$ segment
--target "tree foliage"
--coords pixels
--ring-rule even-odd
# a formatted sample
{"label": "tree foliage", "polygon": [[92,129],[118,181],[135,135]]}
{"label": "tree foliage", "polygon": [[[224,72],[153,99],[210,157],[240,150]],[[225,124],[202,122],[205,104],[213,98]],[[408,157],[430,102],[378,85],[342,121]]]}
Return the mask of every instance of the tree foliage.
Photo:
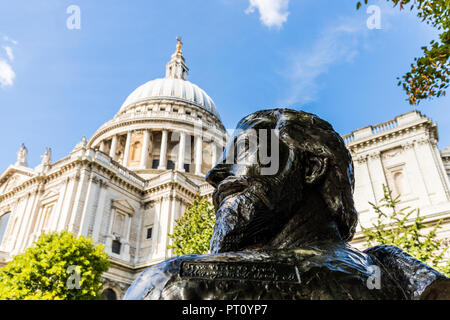
{"label": "tree foliage", "polygon": [[[431,41],[429,45],[422,47],[423,53],[421,57],[414,59],[409,72],[402,76],[402,80],[399,80],[398,85],[403,87],[407,94],[409,103],[413,105],[417,104],[422,100],[438,97],[445,95],[449,85],[450,73],[450,0],[386,0],[402,10],[405,6],[409,6],[411,10],[416,10],[418,18],[422,21],[436,28],[439,32],[439,39]],[[361,7],[362,1],[357,1],[357,10]],[[368,0],[363,0],[366,5]]]}
{"label": "tree foliage", "polygon": [[442,248],[442,240],[436,239],[436,231],[440,228],[441,220],[428,232],[425,231],[431,227],[424,223],[424,218],[419,215],[419,209],[411,209],[408,207],[398,209],[400,196],[394,197],[391,190],[383,184],[384,196],[379,206],[369,202],[377,214],[377,219],[371,228],[362,228],[367,241],[368,246],[373,246],[379,244],[393,245],[402,249],[419,260],[429,265],[450,277],[450,261],[446,261],[445,256],[447,248]]}
{"label": "tree foliage", "polygon": [[196,198],[191,206],[187,208],[185,214],[177,220],[177,223],[174,229],[174,233],[169,235],[172,240],[172,244],[167,247],[174,250],[175,255],[191,254],[200,254],[207,253],[210,248],[210,242],[212,235],[215,222],[215,213],[212,205],[206,198]]}
{"label": "tree foliage", "polygon": [[0,269],[0,299],[15,300],[86,300],[101,298],[101,291],[102,287],[101,276],[109,267],[108,255],[103,251],[104,245],[96,245],[93,241],[82,236],[76,238],[71,232],[63,231],[42,234],[36,242],[23,253],[17,255],[4,267]]}

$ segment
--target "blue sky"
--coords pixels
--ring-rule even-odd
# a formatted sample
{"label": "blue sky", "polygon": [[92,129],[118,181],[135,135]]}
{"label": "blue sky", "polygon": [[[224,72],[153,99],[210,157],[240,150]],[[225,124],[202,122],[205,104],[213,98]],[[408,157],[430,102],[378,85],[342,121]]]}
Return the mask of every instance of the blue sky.
{"label": "blue sky", "polygon": [[[355,0],[151,0],[118,1],[59,0],[11,1],[0,0],[0,134],[3,138],[0,161],[0,171],[16,161],[16,153],[23,141],[29,150],[29,166],[36,167],[47,146],[52,148],[54,161],[67,155],[84,134],[88,139],[100,125],[112,118],[128,95],[138,86],[152,79],[164,76],[165,66],[176,47],[175,36],[181,36],[184,42],[183,51],[190,71],[189,80],[203,88],[214,100],[220,111],[225,127],[232,128],[244,116],[261,108],[290,107],[314,113],[329,121],[341,135],[358,128],[388,120],[411,109],[401,88],[396,85],[396,78],[406,72],[413,58],[420,54],[420,47],[436,37],[436,32],[409,12],[391,8],[384,0],[368,1],[381,7],[381,29],[368,29],[365,22],[370,16],[365,9],[356,11]],[[419,104],[418,109],[438,123],[441,149],[450,144],[450,96]],[[70,5],[78,5],[81,11],[81,29],[67,29],[66,22],[70,15],[65,12]]]}

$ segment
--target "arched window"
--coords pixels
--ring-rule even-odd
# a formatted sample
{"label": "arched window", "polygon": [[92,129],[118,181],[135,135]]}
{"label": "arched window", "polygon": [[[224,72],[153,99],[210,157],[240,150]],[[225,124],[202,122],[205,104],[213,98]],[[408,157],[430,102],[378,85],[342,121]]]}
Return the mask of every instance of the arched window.
{"label": "arched window", "polygon": [[5,234],[9,219],[10,215],[10,212],[9,212],[0,216],[0,245],[1,245],[3,238]]}
{"label": "arched window", "polygon": [[117,296],[115,292],[115,291],[110,288],[106,289],[105,289],[102,294],[102,300],[117,300]]}

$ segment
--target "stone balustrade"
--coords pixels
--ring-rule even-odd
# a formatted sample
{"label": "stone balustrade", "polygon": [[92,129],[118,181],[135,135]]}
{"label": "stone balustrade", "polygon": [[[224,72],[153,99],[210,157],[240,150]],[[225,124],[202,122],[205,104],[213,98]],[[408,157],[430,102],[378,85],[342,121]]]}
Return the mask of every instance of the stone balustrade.
{"label": "stone balustrade", "polygon": [[419,123],[421,122],[432,121],[423,115],[419,111],[415,110],[410,112],[400,115],[391,120],[372,126],[368,126],[354,131],[342,137],[344,141],[347,146],[354,144],[395,131],[407,126],[411,126],[414,122]]}

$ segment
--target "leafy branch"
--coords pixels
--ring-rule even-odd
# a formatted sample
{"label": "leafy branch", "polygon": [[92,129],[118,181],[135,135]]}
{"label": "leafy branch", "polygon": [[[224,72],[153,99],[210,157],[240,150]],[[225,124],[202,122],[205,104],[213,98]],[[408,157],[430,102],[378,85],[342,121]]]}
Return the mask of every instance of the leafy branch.
{"label": "leafy branch", "polygon": [[[415,10],[419,19],[440,31],[439,40],[432,40],[429,45],[422,47],[423,55],[415,58],[410,70],[399,80],[398,85],[402,87],[408,96],[408,100],[411,105],[417,105],[423,100],[444,96],[449,85],[450,75],[450,0],[386,0],[393,3],[394,7],[398,6],[402,10],[409,5],[411,11]],[[356,6],[359,10],[362,5],[362,1],[358,1]],[[368,4],[368,0],[363,0],[364,4]]]}
{"label": "leafy branch", "polygon": [[434,225],[430,231],[426,232],[431,226],[424,223],[424,217],[420,217],[420,210],[407,207],[399,209],[400,196],[394,197],[391,190],[387,186],[383,185],[384,196],[381,200],[379,205],[369,202],[377,214],[376,222],[372,224],[371,228],[362,228],[368,246],[380,245],[384,244],[397,246],[416,258],[445,274],[450,276],[450,261],[446,260],[445,255],[447,248],[443,248],[444,241],[436,238],[437,231],[441,226],[441,220]]}

